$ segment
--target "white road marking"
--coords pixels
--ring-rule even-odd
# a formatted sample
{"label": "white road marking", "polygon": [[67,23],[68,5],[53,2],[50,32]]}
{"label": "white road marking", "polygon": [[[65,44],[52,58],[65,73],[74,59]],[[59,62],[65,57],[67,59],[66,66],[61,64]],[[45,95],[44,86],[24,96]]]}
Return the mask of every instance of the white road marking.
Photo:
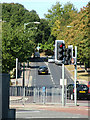
{"label": "white road marking", "polygon": [[30,111],[26,110],[22,111],[24,110],[20,111],[16,111],[16,113],[22,113],[20,114],[25,113],[25,114],[28,113],[35,112],[39,112],[41,111],[37,111],[31,110],[32,111],[28,110]]}
{"label": "white road marking", "polygon": [[52,82],[55,86],[56,87],[52,74],[47,62],[44,63],[47,65],[50,75]]}

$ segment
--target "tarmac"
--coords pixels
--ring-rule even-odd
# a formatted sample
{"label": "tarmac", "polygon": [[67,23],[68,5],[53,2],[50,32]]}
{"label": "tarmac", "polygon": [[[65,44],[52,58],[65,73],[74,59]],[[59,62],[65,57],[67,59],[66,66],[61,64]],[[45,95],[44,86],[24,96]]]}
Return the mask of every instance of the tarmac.
{"label": "tarmac", "polygon": [[[59,117],[61,115],[62,118],[66,118],[65,117],[67,118],[74,115],[74,117],[75,115],[77,119],[78,115],[80,119],[80,117],[84,118],[88,118],[88,120],[90,120],[90,102],[89,100],[87,105],[87,103],[80,103],[76,105],[78,106],[75,106],[75,105],[71,103],[67,104],[64,106],[61,105],[63,104],[52,104],[54,103],[48,104],[47,103],[45,104],[31,103],[27,104],[10,104],[10,108],[12,109],[16,109],[16,113],[17,115],[19,114],[18,111],[22,110],[26,111],[24,110],[35,111],[39,111],[42,113],[37,112],[36,114],[32,114],[32,118],[36,118],[36,117],[40,118],[41,115],[44,119],[46,115],[48,119],[50,116],[50,118],[55,117],[55,118]],[[21,100],[23,98],[19,96],[14,97],[16,96],[10,96],[10,102],[13,101],[17,100]],[[24,79],[27,79],[29,77],[30,69],[31,68],[27,68],[27,74],[25,70],[25,73],[26,75],[24,76],[28,77]],[[19,84],[17,85],[22,85],[22,73],[20,78],[18,78]],[[15,85],[15,79],[11,79],[12,82],[13,80],[13,85]],[[66,117],[65,115],[66,113]],[[56,116],[57,114],[57,117]]]}
{"label": "tarmac", "polygon": [[[35,117],[39,118],[43,117],[44,118],[53,118],[51,117],[58,118],[56,117],[60,118],[58,117],[66,118],[64,117],[69,118],[89,118],[84,120],[90,120],[90,103],[88,104],[84,103],[86,104],[80,103],[76,105],[78,106],[76,106],[72,103],[67,104],[64,106],[61,105],[63,104],[52,104],[54,103],[47,104],[49,103],[43,104],[44,103],[40,104],[36,103],[22,104],[18,103],[20,104],[15,103],[17,104],[10,104],[10,108],[12,109],[16,109],[16,116],[19,116],[20,117],[19,111],[20,113],[20,110],[23,116],[23,112],[29,111],[30,113],[33,112],[35,113],[36,111],[36,114],[31,114],[32,119],[33,118],[37,118]],[[21,97],[10,97],[10,101],[20,100],[23,98]],[[25,117],[24,115],[23,117]],[[40,112],[37,112],[38,111]]]}

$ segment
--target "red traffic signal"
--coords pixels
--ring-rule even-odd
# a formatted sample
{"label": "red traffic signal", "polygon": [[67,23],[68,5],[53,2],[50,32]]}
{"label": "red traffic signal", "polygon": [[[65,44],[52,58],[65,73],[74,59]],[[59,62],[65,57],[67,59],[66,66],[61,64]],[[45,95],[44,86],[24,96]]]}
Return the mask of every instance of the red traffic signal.
{"label": "red traffic signal", "polygon": [[64,46],[62,45],[61,43],[60,48]]}

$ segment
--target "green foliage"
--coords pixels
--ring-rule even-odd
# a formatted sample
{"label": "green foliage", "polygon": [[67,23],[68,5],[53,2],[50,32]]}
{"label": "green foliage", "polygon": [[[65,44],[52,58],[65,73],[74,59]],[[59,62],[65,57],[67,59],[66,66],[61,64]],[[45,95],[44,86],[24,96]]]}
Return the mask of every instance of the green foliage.
{"label": "green foliage", "polygon": [[[2,6],[2,20],[6,22],[3,22],[2,29],[3,29],[2,36],[2,72],[7,73],[9,73],[13,68],[14,66],[15,68],[15,62],[17,57],[19,60],[19,62],[22,62],[26,60],[31,56],[33,52],[35,47],[34,46],[34,41],[35,37],[31,38],[31,34],[25,30],[24,29],[24,23],[37,21],[40,20],[39,17],[35,11],[32,11],[30,12],[24,8],[21,4],[16,4],[12,3],[8,4],[7,3],[3,3]],[[26,17],[27,16],[29,17]]]}
{"label": "green foliage", "polygon": [[[90,67],[90,40],[89,38],[90,32],[89,28],[90,24],[90,19],[89,15],[90,9],[90,4],[89,2],[87,6],[82,8],[80,12],[77,12],[77,9],[75,9],[74,5],[70,3],[65,4],[63,8],[62,6],[59,2],[57,3],[55,4],[57,5],[52,6],[51,10],[48,10],[48,14],[45,15],[45,16],[49,22],[49,23],[51,26],[51,34],[55,36],[57,38],[55,39],[64,40],[67,48],[68,44],[69,45],[77,46],[78,48],[78,61],[82,62],[83,63],[88,67]],[[72,26],[69,28],[67,28],[67,26]]]}
{"label": "green foliage", "polygon": [[[90,62],[90,52],[89,54],[90,48],[90,42],[89,38],[90,30],[89,32],[90,20],[89,15],[90,7],[90,3],[88,3],[88,5],[86,7],[82,8],[80,12],[77,12],[77,9],[75,9],[74,5],[70,3],[65,4],[63,8],[59,2],[56,2],[56,5],[53,5],[51,9],[48,10],[48,14],[45,14],[46,19],[40,19],[38,15],[35,10],[30,11],[30,12],[24,8],[24,6],[20,4],[8,3],[3,3],[2,6],[2,20],[7,22],[2,22],[2,30],[3,28],[2,36],[1,35],[0,38],[2,37],[2,65],[3,70],[2,71],[7,73],[15,67],[15,61],[17,57],[19,60],[19,62],[22,62],[26,60],[30,57],[37,46],[38,43],[40,43],[41,47],[42,50],[45,51],[53,53],[55,41],[56,39],[65,40],[66,47],[71,44],[78,47],[78,61],[82,62],[83,63],[87,66],[90,66],[89,64]],[[24,29],[24,23],[34,22],[38,21],[41,23],[38,25],[34,24],[30,24],[26,25],[26,29]],[[69,26],[73,26],[69,28],[66,27]]]}
{"label": "green foliage", "polygon": [[54,45],[53,47],[54,44],[54,41],[50,43],[46,42],[44,43],[46,44],[40,44],[40,48],[47,54],[45,55],[53,55],[54,53],[53,49],[54,51]]}
{"label": "green foliage", "polygon": [[[42,43],[43,45],[47,42],[49,37],[51,33],[50,26],[48,25],[48,21],[44,19],[40,19],[38,15],[35,10],[30,11],[30,12],[24,8],[24,6],[20,4],[8,3],[3,3],[2,6],[2,20],[6,22],[3,22],[3,28],[2,26],[3,31],[2,36],[2,64],[3,72],[7,73],[15,67],[15,61],[17,57],[20,63],[27,60],[32,54],[37,46],[38,43]],[[32,23],[37,21],[40,22],[40,25]],[[24,30],[24,27],[25,23],[31,23],[27,25],[26,25]],[[51,42],[53,42],[52,40]]]}
{"label": "green foliage", "polygon": [[[71,26],[75,26],[73,27],[72,27],[67,31],[69,32],[68,39],[66,38],[67,43],[72,44],[75,46],[75,44],[78,48],[78,60],[83,63],[89,67],[90,67],[89,62],[90,64],[90,51],[89,53],[90,49],[90,41],[89,37],[90,39],[89,35],[90,31],[89,30],[90,23],[89,22],[89,6],[90,8],[89,3],[87,6],[82,9],[81,10],[77,15],[75,19],[76,20],[73,20],[70,24]],[[69,42],[68,40],[69,38]]]}

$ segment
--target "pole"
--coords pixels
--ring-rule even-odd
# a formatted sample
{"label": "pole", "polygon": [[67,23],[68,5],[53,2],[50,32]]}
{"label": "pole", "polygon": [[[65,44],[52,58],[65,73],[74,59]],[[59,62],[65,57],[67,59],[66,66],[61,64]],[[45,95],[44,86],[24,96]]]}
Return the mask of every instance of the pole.
{"label": "pole", "polygon": [[62,106],[66,105],[64,103],[64,63],[62,63]]}
{"label": "pole", "polygon": [[34,99],[33,103],[36,103],[36,87],[34,87]]}
{"label": "pole", "polygon": [[24,106],[24,102],[25,92],[25,63],[23,63],[23,104]]}
{"label": "pole", "polygon": [[77,75],[77,46],[75,46],[75,57],[76,61],[75,62],[75,78],[74,82],[75,86],[75,92],[74,90],[75,95],[74,96],[75,102],[75,106],[77,106],[77,91],[76,87]]}
{"label": "pole", "polygon": [[23,89],[25,86],[25,63],[23,63]]}
{"label": "pole", "polygon": [[18,68],[18,58],[16,58],[16,86],[17,84],[17,80]]}

